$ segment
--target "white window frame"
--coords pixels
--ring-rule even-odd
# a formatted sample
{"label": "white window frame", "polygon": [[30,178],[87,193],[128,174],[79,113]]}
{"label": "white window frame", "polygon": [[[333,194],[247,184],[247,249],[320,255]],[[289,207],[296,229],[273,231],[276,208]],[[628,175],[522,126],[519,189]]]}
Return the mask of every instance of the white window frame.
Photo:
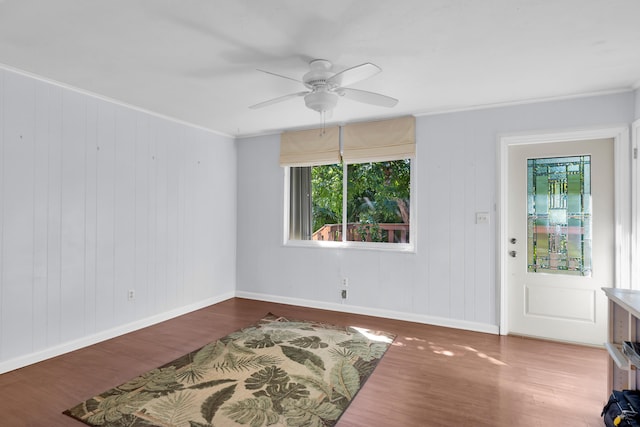
{"label": "white window frame", "polygon": [[[362,242],[346,240],[346,233],[343,233],[343,240],[338,242],[334,241],[299,240],[289,240],[290,206],[290,173],[291,167],[283,167],[284,172],[283,223],[283,246],[290,247],[321,248],[348,249],[356,249],[386,251],[395,252],[416,253],[417,249],[417,178],[417,146],[415,155],[407,158],[411,160],[410,177],[410,204],[409,243]],[[349,164],[365,163],[363,162],[343,162],[343,211],[342,224],[346,224],[347,220],[347,189],[345,177],[347,176],[347,168]]]}

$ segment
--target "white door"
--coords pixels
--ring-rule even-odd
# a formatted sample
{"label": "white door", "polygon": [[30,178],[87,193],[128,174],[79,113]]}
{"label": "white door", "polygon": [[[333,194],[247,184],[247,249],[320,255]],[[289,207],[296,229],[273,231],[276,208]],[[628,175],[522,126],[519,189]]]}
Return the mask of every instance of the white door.
{"label": "white door", "polygon": [[508,333],[572,342],[601,345],[607,340],[607,300],[601,288],[614,286],[614,139],[599,139],[597,140],[515,145],[509,146],[508,151],[507,231],[508,237],[506,256],[508,323]]}

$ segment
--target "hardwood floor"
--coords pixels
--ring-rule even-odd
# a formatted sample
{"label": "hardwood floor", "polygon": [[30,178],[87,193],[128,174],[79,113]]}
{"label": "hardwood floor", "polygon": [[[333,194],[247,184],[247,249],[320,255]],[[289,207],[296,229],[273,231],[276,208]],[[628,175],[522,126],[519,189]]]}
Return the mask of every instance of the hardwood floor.
{"label": "hardwood floor", "polygon": [[0,424],[4,426],[47,427],[84,425],[64,415],[62,411],[88,398],[256,321],[268,312],[293,318],[322,321],[388,331],[398,335],[394,343],[338,423],[338,427],[417,426],[502,426],[545,427],[553,425],[576,426],[603,426],[600,412],[609,392],[606,388],[607,355],[606,350],[516,337],[505,337],[393,320],[235,298],[151,327],[8,373],[0,375]]}

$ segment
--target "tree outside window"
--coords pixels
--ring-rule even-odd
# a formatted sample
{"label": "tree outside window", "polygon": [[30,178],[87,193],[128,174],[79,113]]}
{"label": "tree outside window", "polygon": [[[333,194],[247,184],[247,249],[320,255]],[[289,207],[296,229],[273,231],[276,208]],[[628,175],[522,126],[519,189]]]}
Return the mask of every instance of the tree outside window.
{"label": "tree outside window", "polygon": [[[310,188],[311,206],[310,219],[312,232],[309,239],[327,241],[347,241],[393,243],[409,243],[410,219],[410,175],[411,163],[410,159],[350,164],[345,167],[341,164],[312,166],[310,174],[291,174],[291,177],[310,176]],[[343,208],[346,204],[346,223],[343,227]],[[292,183],[292,187],[301,187]],[[347,202],[343,203],[344,194]]]}

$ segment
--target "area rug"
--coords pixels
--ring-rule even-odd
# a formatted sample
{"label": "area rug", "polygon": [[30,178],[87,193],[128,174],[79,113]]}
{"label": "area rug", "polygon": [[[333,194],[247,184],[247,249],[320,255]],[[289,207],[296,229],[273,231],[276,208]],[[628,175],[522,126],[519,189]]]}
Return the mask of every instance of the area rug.
{"label": "area rug", "polygon": [[145,373],[125,383],[78,404],[63,413],[91,426],[122,427],[142,427],[159,426],[170,427],[284,426],[307,427],[326,427],[335,425],[372,372],[395,338],[393,334],[354,327],[341,327],[317,322],[289,320],[270,313],[256,324],[231,334],[158,368]]}

